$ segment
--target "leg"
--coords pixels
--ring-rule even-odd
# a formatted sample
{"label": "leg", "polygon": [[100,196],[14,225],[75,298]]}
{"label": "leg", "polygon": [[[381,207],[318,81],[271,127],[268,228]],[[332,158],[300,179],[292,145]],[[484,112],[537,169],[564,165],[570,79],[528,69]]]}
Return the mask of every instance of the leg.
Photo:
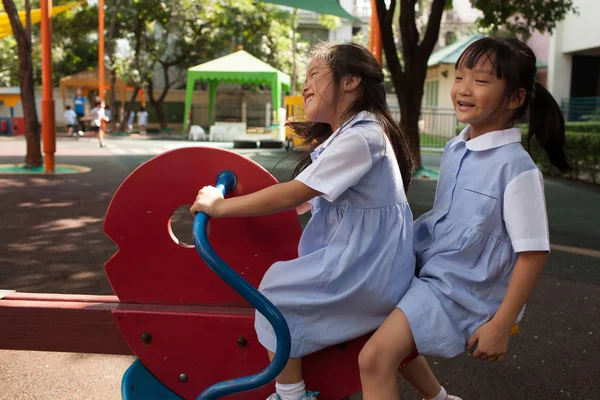
{"label": "leg", "polygon": [[[304,382],[302,378],[302,358],[290,358],[285,367],[276,380],[275,389],[276,387],[276,393],[269,397],[268,400],[278,399],[279,400],[312,400],[316,399],[315,394],[306,390]],[[274,358],[274,353],[267,351],[270,360]]]}
{"label": "leg", "polygon": [[[283,384],[294,384],[302,381],[302,367],[301,358],[290,358],[284,369],[276,379],[277,382]],[[274,357],[274,353],[267,350],[270,362]]]}
{"label": "leg", "polygon": [[[359,356],[359,363],[364,400],[375,399],[399,399],[400,395],[396,377],[397,366],[405,359],[416,351],[416,346],[408,320],[402,310],[396,308],[366,344]],[[419,357],[400,369],[401,375],[426,399],[434,398],[442,389],[423,357]]]}
{"label": "leg", "polygon": [[359,366],[364,400],[396,400],[400,398],[400,394],[396,376],[400,362],[414,352],[416,348],[408,320],[402,311],[396,308],[364,346],[359,355]]}
{"label": "leg", "polygon": [[84,114],[77,114],[77,120],[79,124],[79,128],[81,132],[85,132],[85,125],[83,120]]}
{"label": "leg", "polygon": [[441,391],[441,387],[430,368],[427,362],[423,356],[420,356],[399,370],[404,379],[408,381],[425,399],[432,399]]}

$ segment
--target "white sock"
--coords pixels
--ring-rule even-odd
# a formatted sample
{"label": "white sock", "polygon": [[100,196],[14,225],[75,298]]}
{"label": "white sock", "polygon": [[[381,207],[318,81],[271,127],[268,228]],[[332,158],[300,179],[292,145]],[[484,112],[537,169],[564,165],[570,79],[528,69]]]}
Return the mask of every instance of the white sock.
{"label": "white sock", "polygon": [[445,400],[447,396],[447,393],[444,387],[442,385],[440,392],[433,398],[429,400]]}
{"label": "white sock", "polygon": [[305,384],[303,380],[293,384],[281,384],[277,382],[275,386],[276,388],[276,392],[282,400],[301,400],[305,397],[306,393]]}

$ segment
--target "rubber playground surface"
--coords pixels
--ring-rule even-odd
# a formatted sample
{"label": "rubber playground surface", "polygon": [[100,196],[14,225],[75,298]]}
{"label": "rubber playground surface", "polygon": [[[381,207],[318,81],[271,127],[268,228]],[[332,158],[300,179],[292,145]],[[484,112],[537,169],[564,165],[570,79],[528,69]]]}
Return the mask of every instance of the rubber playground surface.
{"label": "rubber playground surface", "polygon": [[[546,193],[553,249],[550,260],[529,304],[520,332],[511,341],[507,361],[500,364],[472,360],[466,353],[451,360],[428,359],[442,384],[452,393],[468,399],[600,399],[600,219],[600,190],[592,186],[546,179]],[[112,294],[102,266],[116,251],[116,246],[102,231],[104,215],[113,194],[127,175],[149,156],[129,156],[106,157],[63,156],[61,164],[83,166],[91,169],[88,173],[53,175],[32,175],[16,174],[0,175],[0,288],[29,292],[96,294]],[[119,400],[120,377],[131,362],[132,357],[60,353],[0,351],[0,400],[27,399],[90,399]],[[430,209],[435,191],[435,181],[415,180],[409,191],[409,200],[415,217]],[[281,180],[290,175],[290,158],[279,162],[287,154],[281,151],[259,152],[248,155],[271,171]],[[22,161],[22,157],[0,156],[0,164],[14,164]],[[437,168],[440,157],[423,155],[428,167]],[[417,395],[403,383],[403,399],[420,399]],[[177,229],[184,236],[189,229],[183,222]],[[333,374],[331,379],[344,379]]]}

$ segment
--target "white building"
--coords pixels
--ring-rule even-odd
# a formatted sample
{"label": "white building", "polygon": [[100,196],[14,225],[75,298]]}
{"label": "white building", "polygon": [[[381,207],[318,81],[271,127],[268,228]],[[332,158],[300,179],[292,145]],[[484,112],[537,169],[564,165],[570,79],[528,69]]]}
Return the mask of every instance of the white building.
{"label": "white building", "polygon": [[[562,107],[568,119],[577,120],[585,113],[586,106],[593,112],[600,108],[600,25],[597,20],[600,15],[600,0],[574,0],[574,5],[578,10],[578,14],[571,13],[562,21],[558,23],[550,38],[550,44],[548,58],[548,70],[547,85],[549,90]],[[576,108],[583,111],[577,112],[573,113]]]}
{"label": "white building", "polygon": [[350,14],[361,20],[361,22],[353,21],[349,19],[341,18],[341,26],[336,29],[329,29],[324,26],[319,24],[319,14],[315,12],[299,9],[298,12],[298,32],[303,40],[307,41],[312,44],[327,40],[340,43],[352,41],[352,37],[362,29],[368,37],[368,33],[370,18],[370,0],[340,0],[340,5]]}

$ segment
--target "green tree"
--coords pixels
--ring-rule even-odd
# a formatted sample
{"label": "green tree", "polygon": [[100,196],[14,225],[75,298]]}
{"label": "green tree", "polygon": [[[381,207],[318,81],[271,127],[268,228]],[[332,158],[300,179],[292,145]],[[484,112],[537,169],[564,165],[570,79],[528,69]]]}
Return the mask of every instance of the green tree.
{"label": "green tree", "polygon": [[[395,14],[397,1],[376,0],[376,10],[380,23],[383,49],[401,111],[401,127],[408,137],[416,166],[421,167],[418,124],[428,60],[438,39],[441,20],[444,9],[451,6],[451,0],[428,0],[431,4],[426,25],[420,33],[417,27],[418,5],[423,0],[400,0],[399,15]],[[472,5],[482,11],[484,15],[479,22],[480,26],[490,31],[504,30],[526,36],[534,29],[543,32],[552,31],[555,26],[566,14],[574,9],[572,0],[517,0],[507,1],[485,0],[471,0]],[[400,32],[402,62],[394,38],[394,22],[396,15]]]}
{"label": "green tree", "polygon": [[8,87],[11,86],[18,86],[19,82],[19,60],[17,50],[17,42],[14,36],[6,36],[0,40],[0,86]]}
{"label": "green tree", "polygon": [[[52,48],[53,70],[53,81],[56,86],[61,77],[74,74],[93,67],[97,66],[97,6],[89,6],[85,2],[84,4],[53,17],[52,21],[53,29],[53,44]],[[3,68],[0,72],[0,85],[7,86],[17,86],[19,81],[17,41],[14,36],[8,36],[0,40],[0,64]],[[41,52],[40,27],[39,23],[31,26],[31,34],[32,60],[34,83],[37,86],[41,85]],[[25,0],[13,0],[18,11],[25,10]],[[72,0],[54,0],[52,5],[57,6],[72,2]],[[39,8],[39,0],[34,0],[31,5],[32,9]],[[0,6],[0,12],[4,11]]]}
{"label": "green tree", "polygon": [[[116,61],[123,74],[128,68],[127,75],[141,86],[147,88],[149,102],[155,110],[161,126],[166,128],[166,120],[163,110],[163,103],[169,90],[183,84],[187,67],[208,61],[242,48],[266,62],[286,72],[291,71],[291,14],[275,6],[263,3],[255,3],[250,0],[232,0],[225,2],[217,0],[177,0],[161,3],[159,7],[152,0],[138,0],[119,11],[114,36],[125,39],[131,44],[136,43],[128,54],[120,54]],[[156,97],[154,92],[157,78],[157,73],[162,77],[163,88]],[[180,74],[172,74],[173,69]]]}
{"label": "green tree", "polygon": [[[79,6],[53,17],[52,24],[52,37],[53,79],[54,85],[58,85],[61,78],[93,68],[98,65],[98,41],[97,37],[98,27],[98,12],[97,5],[90,5],[86,2]],[[70,3],[73,0],[53,0],[54,6]],[[36,84],[41,84],[41,72],[36,72]],[[37,42],[36,54],[41,54],[41,44]]]}
{"label": "green tree", "polygon": [[[39,38],[39,25],[31,26],[30,17],[26,17],[26,23],[24,27],[18,16],[18,10],[25,10],[28,14],[30,9],[39,7],[39,0],[31,3],[27,0],[2,0],[3,9],[8,15],[14,35],[0,39],[0,64],[3,68],[0,72],[0,84],[6,86],[19,85],[21,92],[23,112],[25,123],[26,148],[25,163],[26,168],[42,166],[40,125],[36,108],[34,86],[41,83],[41,42]],[[79,30],[74,32],[65,32],[65,28],[73,26],[69,24],[61,25],[61,21],[68,19],[73,12],[68,12],[54,18],[53,50],[54,78],[55,83],[62,72],[62,67],[70,67],[74,65],[72,58],[65,57],[65,62],[56,59],[65,54],[64,48],[69,50],[70,44],[79,42],[81,37],[80,33],[90,29],[75,24]],[[81,53],[85,53],[89,49],[89,45],[81,47]],[[67,2],[67,0],[59,0],[54,4],[59,5]]]}
{"label": "green tree", "polygon": [[23,112],[25,123],[26,148],[25,165],[26,168],[32,168],[41,166],[42,162],[40,136],[40,129],[35,102],[32,56],[32,50],[31,37],[24,27],[19,18],[17,8],[13,0],[2,0],[5,11],[8,16],[17,45],[19,65],[18,71],[19,75],[19,83],[23,108]]}

